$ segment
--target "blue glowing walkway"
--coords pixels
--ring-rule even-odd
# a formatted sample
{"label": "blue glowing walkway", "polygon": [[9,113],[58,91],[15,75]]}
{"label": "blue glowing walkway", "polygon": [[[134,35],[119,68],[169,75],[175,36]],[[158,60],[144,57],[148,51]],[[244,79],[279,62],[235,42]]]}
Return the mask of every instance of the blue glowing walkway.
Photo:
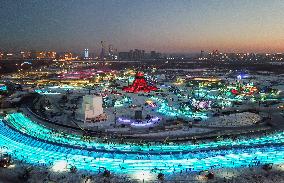
{"label": "blue glowing walkway", "polygon": [[41,140],[51,142],[63,144],[70,146],[92,150],[101,151],[111,151],[127,153],[152,153],[150,154],[158,153],[163,154],[171,152],[172,153],[188,152],[192,151],[209,150],[219,148],[229,148],[238,147],[267,145],[272,144],[270,145],[280,144],[284,143],[284,133],[280,132],[269,135],[256,138],[238,139],[234,140],[230,139],[222,140],[222,141],[194,144],[156,145],[143,145],[127,144],[105,143],[99,142],[93,139],[89,140],[84,140],[84,137],[80,135],[68,134],[61,132],[59,132],[53,129],[49,129],[43,125],[35,122],[31,120],[25,116],[21,113],[13,113],[7,115],[6,119],[9,124],[16,129],[24,134],[28,135]]}
{"label": "blue glowing walkway", "polygon": [[[34,137],[26,135],[19,131],[6,125],[4,121],[0,120],[0,146],[2,150],[9,153],[15,158],[36,165],[42,165],[51,166],[61,161],[65,161],[70,166],[75,166],[80,170],[84,170],[96,172],[103,167],[115,173],[120,173],[135,174],[141,171],[153,171],[167,173],[178,172],[186,170],[196,171],[207,170],[213,168],[232,167],[236,167],[269,163],[274,163],[276,164],[284,162],[284,147],[280,144],[276,146],[262,144],[262,147],[251,147],[248,145],[243,148],[235,148],[223,150],[195,151],[186,153],[182,152],[174,154],[170,153],[170,147],[166,146],[161,146],[163,152],[163,147],[168,153],[159,155],[151,153],[147,148],[143,146],[148,153],[141,154],[134,149],[139,146],[129,146],[129,150],[133,153],[122,152],[121,149],[113,150],[111,145],[107,147],[105,152],[97,152],[96,150],[88,149],[82,150],[78,145],[70,144],[66,146],[69,141],[61,141],[57,144],[48,141],[38,140]],[[112,145],[114,149],[117,147],[123,147],[123,144]],[[199,148],[199,145],[194,146],[184,145],[186,147],[195,148]],[[102,143],[94,142],[101,146],[108,145]],[[170,146],[181,150],[178,146]],[[50,137],[55,135],[50,132]],[[49,129],[43,127],[45,131]],[[60,138],[66,138],[64,135]],[[153,151],[159,151],[157,149]]]}

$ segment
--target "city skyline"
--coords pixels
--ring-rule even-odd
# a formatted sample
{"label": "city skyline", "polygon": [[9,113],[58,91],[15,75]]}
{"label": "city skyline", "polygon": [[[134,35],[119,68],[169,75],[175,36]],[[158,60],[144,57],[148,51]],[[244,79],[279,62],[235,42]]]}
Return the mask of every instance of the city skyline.
{"label": "city skyline", "polygon": [[148,0],[140,1],[123,0],[119,1],[90,1],[86,0],[80,1],[38,1],[15,2],[3,1],[0,6],[1,33],[0,50],[14,51],[19,50],[30,50],[83,51],[87,47],[91,52],[96,49],[99,54],[101,40],[113,45],[120,51],[127,51],[134,48],[148,50],[155,50],[165,53],[193,53],[202,50],[212,51],[217,49],[226,52],[284,52],[284,36],[282,32],[284,26],[283,13],[284,2],[279,0],[267,1],[250,1],[246,0],[236,1],[167,1],[152,1]]}

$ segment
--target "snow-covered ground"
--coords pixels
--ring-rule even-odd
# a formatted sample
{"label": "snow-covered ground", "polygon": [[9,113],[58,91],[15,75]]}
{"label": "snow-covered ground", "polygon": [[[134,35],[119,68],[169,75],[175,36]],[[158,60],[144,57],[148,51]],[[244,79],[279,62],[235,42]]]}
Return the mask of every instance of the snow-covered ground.
{"label": "snow-covered ground", "polygon": [[162,138],[173,137],[171,138],[180,137],[191,136],[197,134],[204,133],[212,131],[213,130],[201,128],[181,128],[183,129],[173,130],[157,132],[150,133],[138,134],[133,135],[133,137],[150,138],[148,137],[154,138],[152,139],[159,137],[157,138]]}
{"label": "snow-covered ground", "polygon": [[170,183],[174,182],[181,183],[196,182],[201,183],[205,182],[212,183],[272,183],[284,183],[284,164],[276,165],[272,165],[272,170],[264,170],[261,166],[248,168],[230,168],[222,169],[212,170],[208,170],[214,174],[214,177],[211,179],[207,179],[205,175],[209,172],[179,172],[169,175],[164,175],[164,181],[158,181],[158,173],[152,173],[142,172],[138,175],[117,175],[111,174],[110,177],[104,177],[102,173],[98,174],[83,172],[72,173],[68,171],[64,172],[53,172],[50,168],[40,167],[31,167],[26,165],[20,164],[15,164],[6,169],[2,168],[0,172],[0,183],[21,183],[26,181],[23,178],[24,172],[28,171],[28,177],[26,182],[33,183],[37,183],[41,182],[46,183],[65,183],[69,182],[76,183],[140,183],[144,182],[147,183],[159,183],[157,182]]}
{"label": "snow-covered ground", "polygon": [[[135,110],[142,109],[144,118],[148,115],[153,116],[157,116],[162,119],[161,126],[165,125],[165,121],[176,121],[180,118],[182,118],[186,121],[193,121],[197,118],[187,117],[179,113],[175,113],[172,115],[168,115],[174,110],[179,110],[182,103],[190,103],[193,97],[197,97],[191,92],[194,92],[194,87],[187,87],[184,83],[177,85],[174,84],[175,79],[165,81],[161,87],[163,90],[160,95],[153,92],[140,94],[134,93],[126,93],[118,89],[113,93],[114,88],[106,90],[105,86],[98,86],[90,90],[82,88],[76,88],[68,91],[53,86],[52,91],[62,93],[58,95],[46,95],[46,97],[52,105],[46,112],[52,112],[58,114],[52,117],[48,115],[52,120],[66,125],[75,126],[79,125],[81,127],[95,130],[97,129],[109,132],[127,134],[136,134],[137,129],[134,129],[127,125],[122,128],[119,124],[115,124],[115,119],[122,117],[134,119]],[[256,122],[260,121],[263,114],[259,115],[254,113],[246,112],[252,109],[257,109],[261,105],[254,100],[250,100],[249,96],[242,99],[241,104],[229,104],[221,109],[217,108],[206,109],[206,110],[201,111],[207,115],[198,123],[200,126],[215,127],[237,127],[254,125]],[[116,101],[122,101],[125,96],[131,99],[131,103],[115,106],[107,107],[103,108],[108,120],[89,124],[78,120],[72,116],[72,109],[75,105],[77,106],[76,115],[81,108],[82,96],[89,93],[93,94],[103,93],[108,97],[111,102]],[[181,136],[204,133],[205,133],[211,130],[195,128],[188,129],[185,122],[183,128],[174,128],[169,131],[155,130],[149,133],[149,129],[144,129],[144,135],[142,128],[137,134],[138,136],[155,137],[158,135],[163,136],[175,136],[178,134]],[[270,86],[272,81],[276,81],[279,83],[273,85],[275,89],[284,90],[284,85],[277,75],[271,75],[264,77],[262,73],[252,75],[248,78],[244,78],[242,82],[250,82],[257,83],[257,85]],[[235,83],[237,78],[231,76],[227,74],[219,75],[222,73],[218,72],[214,75],[218,75],[220,79],[225,80],[230,83]],[[185,70],[182,72],[193,72],[192,74],[201,74],[197,72],[206,72],[205,76],[211,77],[210,70],[206,69],[207,70]],[[161,113],[158,109],[162,103],[161,101],[166,101],[165,103],[170,109],[164,113]],[[234,114],[212,117],[214,113],[222,114],[222,112],[234,113]],[[146,100],[156,102],[156,106],[150,106],[145,104]],[[60,100],[65,94],[68,99],[66,103],[59,103]],[[177,91],[170,91],[168,86],[173,86],[179,89]],[[209,91],[209,95],[213,96],[217,93],[217,90]],[[125,85],[125,80],[117,80],[121,85]],[[204,101],[211,100],[217,100],[210,97]],[[221,100],[226,102],[227,98]]]}
{"label": "snow-covered ground", "polygon": [[211,118],[206,121],[202,122],[201,126],[214,127],[233,127],[248,126],[253,125],[262,119],[261,118],[258,114],[257,114],[249,112],[244,112],[242,113],[236,113],[222,116],[214,117]]}

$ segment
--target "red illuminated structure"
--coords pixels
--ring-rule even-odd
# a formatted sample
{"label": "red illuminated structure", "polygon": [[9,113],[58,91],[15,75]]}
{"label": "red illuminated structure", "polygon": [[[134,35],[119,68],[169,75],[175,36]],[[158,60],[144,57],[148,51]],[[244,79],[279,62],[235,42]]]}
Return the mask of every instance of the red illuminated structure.
{"label": "red illuminated structure", "polygon": [[128,86],[123,88],[123,91],[128,92],[134,93],[143,92],[147,92],[147,93],[151,91],[154,91],[158,89],[157,87],[148,85],[146,81],[143,73],[141,72],[137,72],[136,77],[135,75],[135,79],[132,84],[133,85]]}

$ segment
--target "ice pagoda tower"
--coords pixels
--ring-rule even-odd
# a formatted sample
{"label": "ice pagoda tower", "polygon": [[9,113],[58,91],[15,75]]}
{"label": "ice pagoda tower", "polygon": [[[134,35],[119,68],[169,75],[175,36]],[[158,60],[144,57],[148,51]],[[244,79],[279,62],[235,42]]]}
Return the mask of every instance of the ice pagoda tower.
{"label": "ice pagoda tower", "polygon": [[151,91],[154,91],[158,89],[157,87],[148,85],[145,78],[143,73],[141,72],[137,72],[135,78],[135,79],[132,84],[128,86],[123,88],[123,91],[128,92],[134,93],[143,92],[147,92],[147,93]]}

